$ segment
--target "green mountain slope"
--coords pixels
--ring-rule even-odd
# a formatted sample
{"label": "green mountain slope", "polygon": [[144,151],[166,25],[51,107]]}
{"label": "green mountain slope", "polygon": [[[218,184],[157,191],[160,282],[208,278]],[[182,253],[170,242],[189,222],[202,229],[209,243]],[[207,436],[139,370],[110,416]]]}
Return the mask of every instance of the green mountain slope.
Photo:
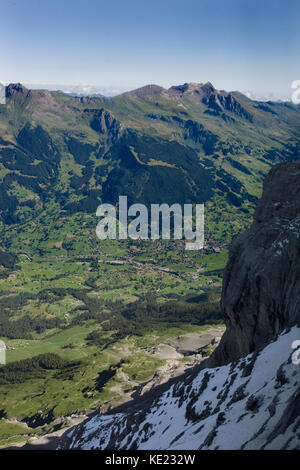
{"label": "green mountain slope", "polygon": [[0,176],[1,180],[1,194],[0,207],[3,223],[9,225],[38,216],[51,199],[59,204],[62,212],[68,215],[76,212],[93,213],[101,200],[115,202],[120,192],[128,195],[132,202],[199,202],[224,200],[225,204],[251,210],[260,192],[262,179],[272,165],[279,161],[297,158],[299,149],[300,107],[287,103],[256,103],[237,93],[218,92],[210,85],[187,84],[166,90],[153,85],[111,99],[99,98],[74,98],[58,92],[30,91],[19,85],[10,85],[7,89],[7,106],[1,106]]}

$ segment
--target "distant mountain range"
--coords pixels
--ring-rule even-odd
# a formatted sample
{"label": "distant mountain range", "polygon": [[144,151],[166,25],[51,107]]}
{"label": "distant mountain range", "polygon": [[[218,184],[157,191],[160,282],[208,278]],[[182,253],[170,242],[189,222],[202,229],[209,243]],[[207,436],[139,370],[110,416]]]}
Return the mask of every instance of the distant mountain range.
{"label": "distant mountain range", "polygon": [[148,204],[158,202],[173,203],[206,202],[211,209],[209,219],[212,224],[219,224],[221,216],[232,218],[246,223],[261,192],[262,180],[272,165],[281,161],[288,161],[299,158],[300,126],[300,106],[289,103],[259,102],[251,100],[241,93],[216,90],[211,84],[188,83],[166,89],[152,84],[108,99],[100,96],[74,97],[61,92],[42,90],[29,90],[20,84],[11,84],[6,87],[6,105],[0,105],[0,210],[3,226],[10,226],[34,219],[53,202],[59,205],[61,213],[67,217],[77,212],[94,213],[100,201],[115,203],[121,193],[127,195],[130,202],[141,202]]}
{"label": "distant mountain range", "polygon": [[[50,91],[60,91],[73,96],[97,96],[114,97],[134,89],[137,87],[131,86],[118,86],[92,85],[88,83],[84,84],[66,84],[58,83],[54,84],[40,83],[24,83],[24,86],[30,89],[46,89]],[[292,101],[290,95],[271,92],[261,92],[249,90],[240,90],[244,95],[253,100],[260,101],[288,102]],[[1,79],[0,83],[4,83]]]}

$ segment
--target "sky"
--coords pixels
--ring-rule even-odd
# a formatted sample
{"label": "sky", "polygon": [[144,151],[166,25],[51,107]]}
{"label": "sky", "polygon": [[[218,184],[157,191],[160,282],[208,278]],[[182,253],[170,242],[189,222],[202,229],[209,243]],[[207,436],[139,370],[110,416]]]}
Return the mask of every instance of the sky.
{"label": "sky", "polygon": [[0,82],[20,82],[34,86],[58,87],[71,91],[76,87],[93,91],[98,90],[112,94],[152,83],[167,87],[187,82],[212,82],[217,89],[248,91],[253,97],[288,98],[291,94],[291,82],[300,78],[300,0],[294,0],[93,0],[0,0]]}

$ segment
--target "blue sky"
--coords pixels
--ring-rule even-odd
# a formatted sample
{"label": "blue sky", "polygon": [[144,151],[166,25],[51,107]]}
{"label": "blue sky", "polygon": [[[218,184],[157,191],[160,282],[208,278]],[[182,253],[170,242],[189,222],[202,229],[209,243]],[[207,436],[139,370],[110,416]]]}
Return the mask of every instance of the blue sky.
{"label": "blue sky", "polygon": [[217,88],[231,90],[251,90],[257,94],[271,94],[284,97],[289,95],[292,80],[300,79],[300,0],[154,0],[150,1],[122,0],[0,0],[0,54],[1,60],[0,79],[5,82],[17,81],[34,84],[87,85],[118,90],[129,89],[149,83],[156,83],[166,87],[179,83],[211,81]]}

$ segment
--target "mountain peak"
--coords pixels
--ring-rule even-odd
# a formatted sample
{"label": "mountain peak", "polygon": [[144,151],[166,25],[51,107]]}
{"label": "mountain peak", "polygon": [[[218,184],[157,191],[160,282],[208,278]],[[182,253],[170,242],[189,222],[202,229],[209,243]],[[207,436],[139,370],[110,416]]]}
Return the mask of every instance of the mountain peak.
{"label": "mountain peak", "polygon": [[21,96],[25,97],[28,95],[29,91],[27,88],[20,83],[10,83],[6,88],[6,97],[8,98],[14,96]]}
{"label": "mountain peak", "polygon": [[212,82],[203,83],[191,82],[189,83],[185,83],[182,85],[173,86],[168,89],[168,91],[181,93],[190,92],[201,92],[199,91],[206,92],[212,92],[216,91],[216,90],[211,83]]}
{"label": "mountain peak", "polygon": [[159,93],[163,92],[165,89],[162,87],[158,85],[154,84],[149,84],[134,90],[125,93],[125,95],[130,95],[135,96],[140,98],[144,98],[146,96],[152,96]]}
{"label": "mountain peak", "polygon": [[168,93],[173,96],[181,98],[183,97],[187,97],[191,98],[197,102],[201,102],[205,99],[208,99],[211,95],[216,93],[217,91],[210,82],[204,83],[199,83],[191,82],[189,83],[184,83],[183,85],[173,86],[168,89]]}
{"label": "mountain peak", "polygon": [[58,449],[137,450],[155,449],[164,450],[196,449],[200,450],[261,449],[299,449],[299,409],[300,400],[299,383],[296,379],[298,372],[291,351],[299,337],[300,303],[300,268],[299,263],[300,191],[299,187],[300,161],[279,164],[273,168],[265,180],[262,198],[258,205],[252,226],[235,238],[229,251],[229,259],[224,274],[221,306],[226,325],[226,331],[213,355],[206,362],[160,388],[150,390],[143,395],[106,414],[95,415],[79,426],[74,427],[64,435],[59,444]]}

